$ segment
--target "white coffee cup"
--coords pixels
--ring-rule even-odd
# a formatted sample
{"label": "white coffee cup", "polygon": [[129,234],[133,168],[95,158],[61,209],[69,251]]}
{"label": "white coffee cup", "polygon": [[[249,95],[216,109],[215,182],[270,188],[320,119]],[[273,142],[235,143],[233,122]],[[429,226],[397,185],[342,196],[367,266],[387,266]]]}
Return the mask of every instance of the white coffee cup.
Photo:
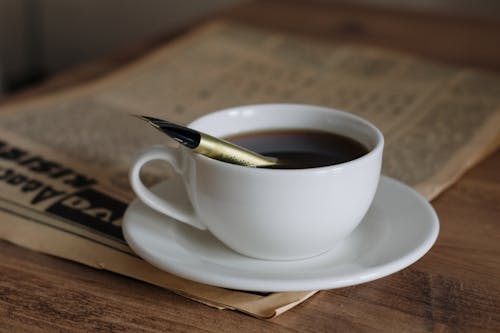
{"label": "white coffee cup", "polygon": [[[187,126],[217,137],[224,137],[245,132],[272,129],[310,129],[331,132],[349,137],[363,144],[369,151],[364,155],[352,161],[329,166],[305,169],[273,169],[245,167],[215,160],[196,153],[185,147],[173,148],[165,146],[154,146],[138,155],[130,171],[130,181],[137,196],[150,207],[179,221],[200,229],[208,229],[213,235],[232,249],[247,256],[269,260],[289,260],[305,258],[320,254],[331,249],[355,229],[366,213],[372,201],[379,181],[384,140],[380,131],[366,120],[351,114],[319,106],[292,104],[264,104],[236,107],[209,114],[194,121]],[[163,160],[170,164],[184,182],[192,208],[179,207],[152,193],[141,182],[139,174],[143,165],[152,160]]]}

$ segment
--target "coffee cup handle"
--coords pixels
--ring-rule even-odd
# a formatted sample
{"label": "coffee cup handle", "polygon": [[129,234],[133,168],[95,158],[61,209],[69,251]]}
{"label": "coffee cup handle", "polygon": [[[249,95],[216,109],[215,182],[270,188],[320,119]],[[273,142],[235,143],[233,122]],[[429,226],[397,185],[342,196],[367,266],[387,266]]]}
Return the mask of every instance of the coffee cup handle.
{"label": "coffee cup handle", "polygon": [[171,165],[179,177],[181,176],[181,171],[175,148],[165,146],[157,145],[151,147],[139,154],[133,163],[129,175],[131,185],[134,191],[141,201],[153,209],[159,212],[199,229],[205,230],[206,228],[200,221],[193,209],[189,210],[182,207],[179,207],[161,198],[150,191],[143,183],[140,178],[140,171],[145,164],[153,160],[162,160]]}

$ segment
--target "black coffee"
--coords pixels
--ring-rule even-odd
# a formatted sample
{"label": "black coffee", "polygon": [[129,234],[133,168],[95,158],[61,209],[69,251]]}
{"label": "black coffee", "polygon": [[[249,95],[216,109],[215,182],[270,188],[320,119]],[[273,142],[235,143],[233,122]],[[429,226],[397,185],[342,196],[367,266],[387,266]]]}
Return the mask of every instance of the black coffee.
{"label": "black coffee", "polygon": [[360,143],[348,137],[341,135],[327,132],[311,130],[296,129],[292,130],[273,130],[250,132],[227,137],[225,139],[233,143],[251,150],[266,156],[272,156],[278,158],[279,164],[271,168],[288,169],[301,169],[327,166],[341,163],[353,160],[367,153],[368,149]]}

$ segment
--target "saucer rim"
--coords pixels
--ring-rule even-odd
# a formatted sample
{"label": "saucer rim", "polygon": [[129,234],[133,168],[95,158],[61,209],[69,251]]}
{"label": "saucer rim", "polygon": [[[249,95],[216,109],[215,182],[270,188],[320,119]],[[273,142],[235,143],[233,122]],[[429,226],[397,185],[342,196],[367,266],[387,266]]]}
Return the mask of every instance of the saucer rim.
{"label": "saucer rim", "polygon": [[[425,208],[430,218],[428,222],[429,227],[418,246],[410,250],[404,255],[387,263],[368,268],[361,268],[354,275],[352,272],[341,275],[312,277],[294,280],[285,280],[273,277],[244,277],[219,274],[215,271],[205,271],[201,274],[191,265],[184,266],[175,263],[171,263],[167,260],[152,256],[141,245],[137,244],[129,229],[129,223],[131,211],[142,205],[145,209],[152,209],[145,205],[137,198],[128,206],[123,218],[122,228],[124,237],[128,244],[137,255],[158,268],[175,275],[197,282],[219,287],[242,290],[268,292],[284,292],[333,289],[351,286],[375,280],[397,272],[411,265],[424,256],[436,242],[440,228],[438,216],[430,203],[421,195],[412,188],[395,179],[381,175],[380,183],[384,182],[388,184],[389,188],[398,187],[419,202],[421,207]],[[264,262],[271,261],[252,258],[236,253],[246,259],[257,260]],[[161,186],[167,180],[153,186],[153,192],[155,187]],[[290,262],[306,261],[312,258],[289,261]],[[205,260],[196,254],[194,257],[200,260]],[[227,251],[233,251],[227,247]]]}

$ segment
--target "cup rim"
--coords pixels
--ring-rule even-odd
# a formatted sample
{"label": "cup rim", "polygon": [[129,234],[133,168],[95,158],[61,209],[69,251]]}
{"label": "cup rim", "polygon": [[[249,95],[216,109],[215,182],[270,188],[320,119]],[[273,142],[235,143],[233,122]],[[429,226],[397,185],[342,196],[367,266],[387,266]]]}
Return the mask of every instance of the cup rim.
{"label": "cup rim", "polygon": [[226,108],[209,113],[192,121],[188,126],[192,126],[206,118],[219,114],[225,114],[237,111],[242,112],[249,109],[282,108],[312,108],[324,112],[332,112],[361,123],[375,133],[377,141],[374,147],[365,154],[355,159],[345,162],[326,166],[298,169],[261,168],[244,166],[221,161],[198,154],[188,150],[194,157],[204,163],[220,168],[237,171],[252,170],[252,172],[267,173],[285,173],[289,174],[294,173],[329,172],[335,170],[354,166],[381,153],[384,146],[384,136],[378,128],[366,119],[345,111],[318,105],[294,103],[267,103],[263,104],[250,104]]}

